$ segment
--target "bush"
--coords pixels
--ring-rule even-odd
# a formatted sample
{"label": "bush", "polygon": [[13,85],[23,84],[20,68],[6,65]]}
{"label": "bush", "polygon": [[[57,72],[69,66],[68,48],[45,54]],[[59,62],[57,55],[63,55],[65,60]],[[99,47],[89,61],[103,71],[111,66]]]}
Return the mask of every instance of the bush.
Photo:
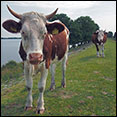
{"label": "bush", "polygon": [[23,72],[23,68],[22,63],[17,63],[14,61],[9,61],[7,64],[2,66],[1,71],[1,81],[4,82],[8,80],[9,81],[12,79],[16,80],[22,76]]}

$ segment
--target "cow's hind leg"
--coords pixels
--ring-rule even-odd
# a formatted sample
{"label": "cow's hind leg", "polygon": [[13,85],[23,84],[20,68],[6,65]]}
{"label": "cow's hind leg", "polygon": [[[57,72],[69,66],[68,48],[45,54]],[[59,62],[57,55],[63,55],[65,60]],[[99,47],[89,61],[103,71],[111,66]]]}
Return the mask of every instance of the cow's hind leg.
{"label": "cow's hind leg", "polygon": [[39,114],[43,114],[45,109],[44,106],[44,97],[43,97],[46,83],[46,81],[48,73],[48,69],[45,68],[45,65],[43,65],[41,69],[41,78],[38,84],[38,87],[40,92],[37,106],[37,113]]}
{"label": "cow's hind leg", "polygon": [[51,77],[51,81],[50,90],[54,90],[55,88],[55,72],[56,64],[51,64],[50,67]]}
{"label": "cow's hind leg", "polygon": [[32,91],[33,83],[32,76],[32,72],[33,66],[26,61],[24,63],[24,75],[26,82],[26,87],[28,91],[27,100],[25,108],[25,110],[29,110],[32,109],[32,100],[33,102],[32,95]]}
{"label": "cow's hind leg", "polygon": [[102,57],[105,57],[104,52],[104,44],[100,45],[102,46]]}
{"label": "cow's hind leg", "polygon": [[66,77],[65,79],[66,75],[65,77],[66,73],[66,68],[68,57],[68,53],[66,53],[62,62],[62,78],[61,85],[64,89],[66,86]]}

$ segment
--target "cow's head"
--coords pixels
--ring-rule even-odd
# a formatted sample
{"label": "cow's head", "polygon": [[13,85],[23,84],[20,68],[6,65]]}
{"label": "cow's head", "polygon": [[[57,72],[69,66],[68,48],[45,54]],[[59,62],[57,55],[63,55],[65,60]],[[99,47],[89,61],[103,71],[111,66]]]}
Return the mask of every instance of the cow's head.
{"label": "cow's head", "polygon": [[98,33],[97,38],[99,41],[103,40],[104,36],[104,31],[103,30],[99,30]]}
{"label": "cow's head", "polygon": [[56,13],[58,9],[58,8],[52,13],[49,15],[45,15],[35,12],[31,12],[22,14],[18,14],[12,10],[11,10],[7,5],[8,9],[12,15],[21,20],[18,22],[17,22],[13,20],[8,20],[3,23],[3,27],[8,31],[12,33],[21,33],[22,40],[22,44],[23,48],[27,55],[27,61],[28,59],[31,64],[36,64],[40,63],[43,59],[43,45],[45,37],[48,31],[49,27],[47,28],[48,25],[47,24],[46,20],[52,18]]}

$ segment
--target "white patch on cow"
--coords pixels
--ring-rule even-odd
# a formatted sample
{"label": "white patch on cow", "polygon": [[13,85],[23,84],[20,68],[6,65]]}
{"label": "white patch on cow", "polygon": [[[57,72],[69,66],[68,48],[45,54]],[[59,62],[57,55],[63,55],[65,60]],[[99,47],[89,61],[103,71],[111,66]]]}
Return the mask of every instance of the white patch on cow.
{"label": "white patch on cow", "polygon": [[101,45],[103,45],[103,42],[101,42]]}
{"label": "white patch on cow", "polygon": [[98,34],[98,38],[97,36],[99,43],[102,39],[103,42],[104,34],[103,30],[99,30]]}

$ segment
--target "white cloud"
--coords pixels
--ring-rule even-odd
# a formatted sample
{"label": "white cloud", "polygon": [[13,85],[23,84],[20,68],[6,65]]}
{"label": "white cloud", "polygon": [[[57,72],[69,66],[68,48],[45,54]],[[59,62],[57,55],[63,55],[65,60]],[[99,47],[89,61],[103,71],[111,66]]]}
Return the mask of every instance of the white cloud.
{"label": "white cloud", "polygon": [[100,3],[101,2],[91,1],[8,1],[7,3],[14,5],[20,6],[24,7],[22,6],[28,7],[32,6],[35,7],[33,6],[38,7],[50,8],[51,7],[52,8],[53,7],[68,8],[76,8],[80,9],[89,8],[96,5]]}

